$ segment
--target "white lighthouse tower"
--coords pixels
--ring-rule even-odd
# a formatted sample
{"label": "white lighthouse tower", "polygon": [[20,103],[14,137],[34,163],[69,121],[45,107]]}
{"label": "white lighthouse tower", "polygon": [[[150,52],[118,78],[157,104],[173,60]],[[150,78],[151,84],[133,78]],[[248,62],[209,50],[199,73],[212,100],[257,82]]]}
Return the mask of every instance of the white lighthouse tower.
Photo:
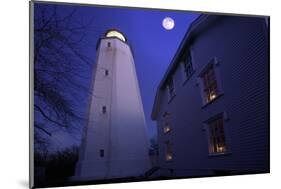
{"label": "white lighthouse tower", "polygon": [[88,122],[83,137],[79,159],[76,169],[75,178],[82,180],[94,180],[133,177],[143,175],[146,171],[150,169],[150,160],[148,154],[148,140],[143,108],[132,52],[130,47],[127,42],[126,37],[120,32],[116,30],[109,30],[99,42],[97,52],[97,61],[95,66],[92,89],[92,93],[89,104]]}

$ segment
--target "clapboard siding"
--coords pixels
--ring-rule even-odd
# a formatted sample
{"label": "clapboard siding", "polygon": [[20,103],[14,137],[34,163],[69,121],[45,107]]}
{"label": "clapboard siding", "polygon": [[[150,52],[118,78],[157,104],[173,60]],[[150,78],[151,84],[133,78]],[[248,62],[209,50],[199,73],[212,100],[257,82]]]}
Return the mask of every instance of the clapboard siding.
{"label": "clapboard siding", "polygon": [[[202,32],[198,34],[191,45],[194,65],[196,69],[191,78],[183,85],[182,69],[179,66],[173,74],[176,83],[175,87],[176,93],[176,97],[168,104],[166,91],[162,88],[159,112],[157,117],[159,138],[160,166],[167,168],[174,169],[173,175],[177,175],[177,171],[181,169],[188,170],[192,176],[192,170],[201,170],[197,173],[202,175],[202,169],[208,174],[207,170],[230,170],[238,172],[253,171],[268,171],[269,159],[268,155],[269,149],[268,139],[269,133],[268,90],[268,45],[267,30],[264,18],[245,17],[225,16],[221,16],[218,20]],[[210,157],[208,154],[208,145],[206,133],[204,129],[204,121],[221,112],[225,112],[228,118],[225,122],[225,130],[229,147],[231,153],[226,155]],[[223,92],[222,96],[207,106],[203,106],[198,83],[198,77],[200,73],[215,56],[219,62],[216,66],[219,70],[220,80]],[[168,134],[163,134],[163,129],[161,126],[161,115],[166,111],[171,113],[171,123],[172,131]],[[173,152],[173,159],[170,163],[165,161],[165,147],[164,142],[168,140],[171,141]],[[181,170],[178,174],[183,174]]]}

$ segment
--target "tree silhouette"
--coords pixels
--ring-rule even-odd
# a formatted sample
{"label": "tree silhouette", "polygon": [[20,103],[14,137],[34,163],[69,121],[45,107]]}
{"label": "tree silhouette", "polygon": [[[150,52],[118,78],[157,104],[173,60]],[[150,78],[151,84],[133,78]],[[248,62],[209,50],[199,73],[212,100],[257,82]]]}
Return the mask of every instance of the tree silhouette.
{"label": "tree silhouette", "polygon": [[89,35],[92,21],[86,23],[78,19],[76,15],[79,8],[75,7],[71,7],[66,10],[62,7],[54,5],[46,5],[39,7],[35,7],[34,16],[34,115],[35,119],[34,123],[35,133],[35,151],[44,148],[48,145],[48,137],[52,136],[52,132],[49,128],[78,128],[85,119],[79,108],[79,99],[84,98],[89,88],[83,84],[86,77],[81,74],[86,69],[91,69],[92,60],[83,53],[83,48],[87,47],[86,38]]}

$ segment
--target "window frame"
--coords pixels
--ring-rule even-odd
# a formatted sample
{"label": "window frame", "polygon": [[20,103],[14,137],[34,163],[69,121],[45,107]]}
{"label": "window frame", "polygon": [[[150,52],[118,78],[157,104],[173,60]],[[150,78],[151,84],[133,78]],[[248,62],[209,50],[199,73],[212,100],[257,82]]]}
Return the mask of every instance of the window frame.
{"label": "window frame", "polygon": [[167,162],[171,162],[173,159],[173,154],[172,145],[170,141],[168,140],[166,141],[165,142],[165,161]]}
{"label": "window frame", "polygon": [[203,89],[206,103],[208,103],[214,100],[219,94],[218,82],[216,76],[214,66],[212,63],[205,72],[204,72],[202,76],[203,84]]}
{"label": "window frame", "polygon": [[[186,82],[191,78],[195,71],[194,61],[193,57],[192,48],[190,47],[186,54],[181,61],[180,64],[182,75],[183,80],[183,84],[184,86]],[[189,70],[192,70],[187,73],[186,68],[186,63],[188,64],[190,68]],[[187,61],[188,60],[190,61]]]}
{"label": "window frame", "polygon": [[[204,122],[203,130],[206,131],[207,142],[208,149],[207,147],[208,155],[211,156],[216,156],[227,155],[231,154],[231,151],[230,138],[228,134],[227,121],[228,123],[229,119],[227,116],[226,112],[223,112],[213,116]],[[213,146],[210,124],[213,122],[219,120],[217,119],[221,119],[222,123],[224,140],[224,145],[225,150],[220,152],[219,151],[215,152],[215,150],[212,150]]]}
{"label": "window frame", "polygon": [[172,129],[171,130],[171,126],[170,123],[169,118],[171,114],[169,112],[165,111],[162,116],[162,123],[163,133],[165,134],[170,133]]}
{"label": "window frame", "polygon": [[[211,60],[200,73],[198,76],[198,78],[197,85],[198,83],[200,87],[200,91],[202,102],[203,107],[215,101],[224,94],[223,92],[221,80],[220,73],[219,63],[216,57],[213,57]],[[209,74],[210,69],[212,69],[212,76],[208,75],[208,78],[212,78],[213,76],[213,83],[212,81],[208,88],[205,86],[207,82],[209,85],[210,81],[208,80],[209,81],[204,80],[207,79],[204,77],[207,72]],[[211,93],[213,92],[216,91],[215,94],[215,98],[214,96],[211,100]],[[209,90],[209,95],[210,96],[206,95],[206,91]],[[214,87],[215,86],[213,89],[210,87]]]}

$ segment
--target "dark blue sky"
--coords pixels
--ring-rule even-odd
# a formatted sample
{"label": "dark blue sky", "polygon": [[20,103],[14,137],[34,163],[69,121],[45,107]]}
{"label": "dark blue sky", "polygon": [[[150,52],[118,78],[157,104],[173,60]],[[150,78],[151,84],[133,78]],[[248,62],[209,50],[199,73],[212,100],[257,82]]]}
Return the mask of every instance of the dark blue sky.
{"label": "dark blue sky", "polygon": [[[78,6],[77,12],[75,14],[76,19],[85,23],[92,20],[91,33],[87,38],[89,46],[79,49],[91,59],[94,66],[96,53],[96,45],[100,37],[104,35],[105,31],[111,28],[117,29],[123,32],[127,38],[130,45],[134,52],[134,57],[137,75],[141,93],[149,135],[151,137],[156,134],[156,127],[155,122],[151,121],[150,115],[157,87],[165,72],[191,22],[198,17],[197,13],[178,11],[173,11],[146,9],[102,7],[88,6]],[[162,20],[166,17],[170,17],[174,19],[175,23],[174,29],[167,31],[162,26]],[[73,5],[60,5],[57,10],[59,14],[63,15],[73,9]],[[70,144],[72,143],[71,138],[65,135],[63,130],[57,137],[62,139],[65,143]],[[38,11],[42,8],[47,7],[47,4],[42,4],[35,6],[35,11]],[[81,110],[86,112],[87,110],[85,103],[81,103]],[[88,73],[82,73],[88,75],[92,75],[92,69],[88,69]],[[84,82],[90,85],[90,80]]]}

